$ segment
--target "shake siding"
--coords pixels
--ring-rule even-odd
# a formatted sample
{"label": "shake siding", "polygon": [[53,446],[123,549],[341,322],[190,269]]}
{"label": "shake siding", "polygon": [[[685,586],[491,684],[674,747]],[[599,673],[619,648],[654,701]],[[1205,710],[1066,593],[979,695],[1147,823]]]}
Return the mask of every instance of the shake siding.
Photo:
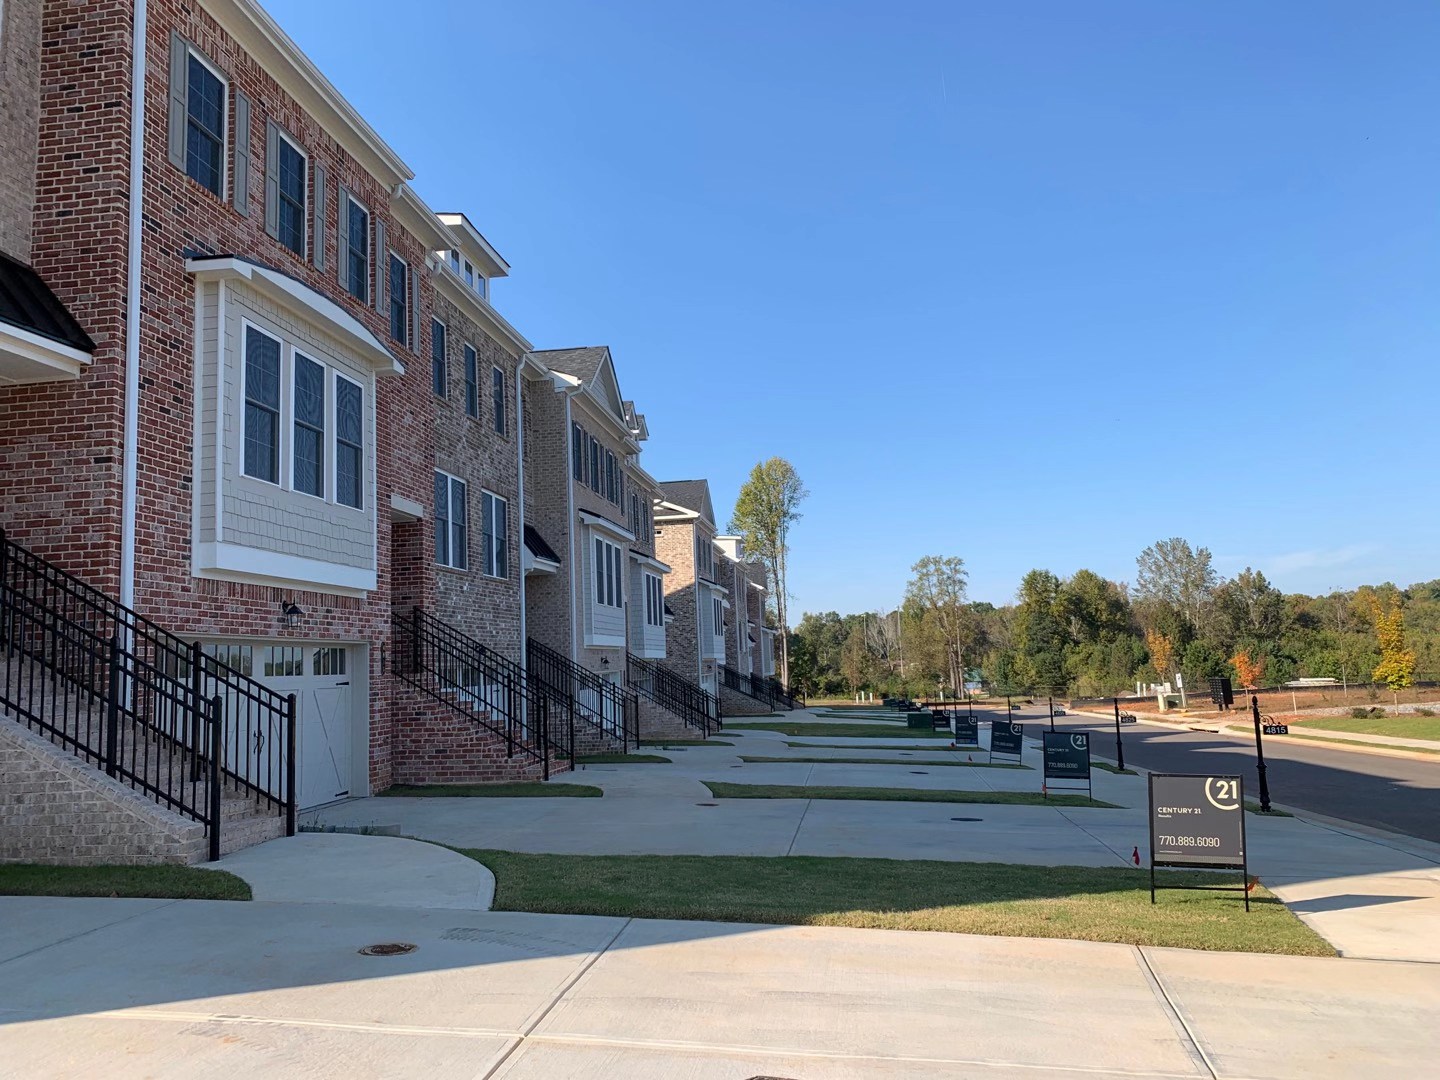
{"label": "shake siding", "polygon": [[[216,401],[222,384],[218,376],[219,360],[217,356],[221,283],[209,282],[200,287],[200,324],[198,332],[200,365],[197,382],[197,400],[207,404],[197,409],[198,427],[197,473],[195,483],[198,499],[198,541],[202,543],[216,542],[216,483],[217,409],[223,413],[223,402]],[[233,430],[233,425],[226,424],[226,430]]]}

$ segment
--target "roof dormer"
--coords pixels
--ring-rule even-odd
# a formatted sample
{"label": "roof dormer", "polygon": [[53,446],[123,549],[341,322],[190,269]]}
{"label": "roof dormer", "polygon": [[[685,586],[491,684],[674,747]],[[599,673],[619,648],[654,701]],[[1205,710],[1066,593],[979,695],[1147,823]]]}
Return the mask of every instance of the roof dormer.
{"label": "roof dormer", "polygon": [[489,243],[464,214],[451,212],[436,215],[454,233],[460,245],[437,253],[463,283],[478,296],[490,300],[489,283],[491,279],[508,276],[509,265]]}

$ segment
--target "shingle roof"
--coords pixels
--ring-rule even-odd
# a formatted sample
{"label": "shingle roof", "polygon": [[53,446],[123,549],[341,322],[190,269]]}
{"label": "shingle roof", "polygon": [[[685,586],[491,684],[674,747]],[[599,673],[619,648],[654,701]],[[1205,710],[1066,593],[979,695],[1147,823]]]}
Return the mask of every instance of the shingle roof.
{"label": "shingle roof", "polygon": [[669,481],[660,483],[662,497],[665,501],[698,513],[704,513],[708,491],[708,481],[701,479],[697,480]]}
{"label": "shingle roof", "polygon": [[561,562],[560,558],[534,527],[526,522],[523,533],[525,546],[535,558],[546,560],[557,564]]}
{"label": "shingle roof", "polygon": [[598,373],[608,353],[608,346],[591,346],[569,349],[537,350],[532,354],[542,363],[553,370],[576,377],[587,383]]}
{"label": "shingle roof", "polygon": [[96,345],[49,287],[32,268],[0,254],[0,320],[87,353],[93,353]]}

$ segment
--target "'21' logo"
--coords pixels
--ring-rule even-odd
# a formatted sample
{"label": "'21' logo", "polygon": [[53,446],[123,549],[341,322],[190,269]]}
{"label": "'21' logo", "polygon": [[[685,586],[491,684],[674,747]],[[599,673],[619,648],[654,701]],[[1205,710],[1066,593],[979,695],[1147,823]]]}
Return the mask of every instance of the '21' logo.
{"label": "'21' logo", "polygon": [[1218,809],[1231,811],[1239,809],[1239,781],[1235,779],[1207,778],[1205,784],[1205,795],[1210,804]]}

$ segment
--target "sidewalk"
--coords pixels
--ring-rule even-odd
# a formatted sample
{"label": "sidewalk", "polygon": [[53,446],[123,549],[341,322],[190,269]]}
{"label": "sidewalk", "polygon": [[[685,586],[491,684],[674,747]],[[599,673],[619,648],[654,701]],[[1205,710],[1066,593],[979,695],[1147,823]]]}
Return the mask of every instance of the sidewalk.
{"label": "sidewalk", "polygon": [[[0,898],[0,1071],[32,1080],[89,1075],[194,1078],[286,1074],[542,1080],[731,1080],[759,1076],[828,1080],[1038,1080],[1095,1076],[1336,1080],[1361,1075],[1425,1076],[1440,1052],[1440,965],[1193,952],[1074,942],[872,930],[636,920],[323,904]],[[377,941],[414,944],[408,956],[367,957],[356,950]]]}

